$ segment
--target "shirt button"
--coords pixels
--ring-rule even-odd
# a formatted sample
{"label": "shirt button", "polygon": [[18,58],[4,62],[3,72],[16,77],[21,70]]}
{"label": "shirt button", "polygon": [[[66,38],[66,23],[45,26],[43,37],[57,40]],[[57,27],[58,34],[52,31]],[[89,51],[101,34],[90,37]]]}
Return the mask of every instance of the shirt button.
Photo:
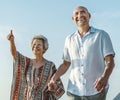
{"label": "shirt button", "polygon": [[83,67],[85,65],[82,64],[81,66]]}
{"label": "shirt button", "polygon": [[82,84],[85,85],[85,83]]}
{"label": "shirt button", "polygon": [[81,58],[84,57],[84,54],[81,54]]}
{"label": "shirt button", "polygon": [[84,75],[82,72],[82,77]]}

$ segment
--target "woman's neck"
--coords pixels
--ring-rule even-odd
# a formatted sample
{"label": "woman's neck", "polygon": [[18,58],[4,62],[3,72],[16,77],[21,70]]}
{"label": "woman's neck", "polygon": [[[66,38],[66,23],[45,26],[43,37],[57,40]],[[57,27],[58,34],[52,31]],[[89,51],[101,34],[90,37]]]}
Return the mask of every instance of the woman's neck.
{"label": "woman's neck", "polygon": [[33,59],[33,64],[34,68],[38,68],[42,66],[46,63],[46,60],[42,57],[37,57]]}
{"label": "woman's neck", "polygon": [[35,55],[34,61],[39,62],[40,62],[44,61],[44,57],[42,56]]}

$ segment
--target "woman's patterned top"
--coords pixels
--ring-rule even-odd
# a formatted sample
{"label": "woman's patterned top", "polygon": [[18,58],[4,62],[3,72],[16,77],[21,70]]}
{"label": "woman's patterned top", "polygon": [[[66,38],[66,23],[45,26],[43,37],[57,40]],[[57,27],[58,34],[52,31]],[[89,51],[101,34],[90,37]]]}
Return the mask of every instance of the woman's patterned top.
{"label": "woman's patterned top", "polygon": [[64,93],[64,88],[61,80],[59,78],[57,81],[57,85],[56,92],[51,92],[47,90],[47,84],[52,76],[56,71],[56,69],[54,63],[50,61],[48,61],[42,66],[38,68],[34,68],[33,70],[33,64],[31,59],[27,57],[24,56],[18,52],[17,51],[17,56],[15,61],[13,65],[13,78],[12,82],[11,93],[10,100],[56,100],[60,98]]}

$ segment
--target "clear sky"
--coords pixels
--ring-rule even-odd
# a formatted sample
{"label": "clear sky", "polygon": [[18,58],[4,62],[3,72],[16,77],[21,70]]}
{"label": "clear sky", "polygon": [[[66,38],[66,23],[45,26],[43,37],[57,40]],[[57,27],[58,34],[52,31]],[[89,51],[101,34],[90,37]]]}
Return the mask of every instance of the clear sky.
{"label": "clear sky", "polygon": [[[13,29],[13,32],[15,36],[15,43],[18,51],[19,51],[23,54],[32,58],[33,57],[30,46],[31,38],[32,40],[33,35],[37,34],[41,34],[45,35],[48,39],[49,43],[49,47],[48,51],[44,55],[47,59],[51,60],[55,63],[57,68],[62,61],[63,46],[64,46],[65,37],[69,34],[73,33],[76,29],[76,25],[73,23],[71,18],[73,9],[77,6],[79,5],[86,6],[89,10],[92,16],[91,15],[90,25],[100,29],[102,29],[109,33],[109,34],[111,38],[116,55],[115,58],[115,67],[113,72],[110,78],[110,86],[109,91],[107,96],[107,100],[113,100],[113,99],[120,91],[120,65],[120,60],[119,62],[120,56],[120,39],[119,41],[120,35],[120,0],[1,0],[0,3],[0,100],[9,100],[12,77],[12,73],[13,69],[12,66],[13,62],[12,57],[9,50],[9,43],[6,38],[7,34],[9,33],[10,29]],[[66,88],[67,82],[69,74],[70,69],[65,75],[61,77],[65,86],[65,90]],[[67,100],[66,94],[59,100]]]}

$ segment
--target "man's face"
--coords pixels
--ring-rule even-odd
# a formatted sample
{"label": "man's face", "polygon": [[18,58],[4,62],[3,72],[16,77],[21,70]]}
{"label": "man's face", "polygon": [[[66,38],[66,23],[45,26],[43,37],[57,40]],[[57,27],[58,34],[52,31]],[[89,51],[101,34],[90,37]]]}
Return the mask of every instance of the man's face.
{"label": "man's face", "polygon": [[88,10],[82,7],[77,7],[73,12],[73,18],[72,16],[73,21],[77,24],[78,27],[81,27],[85,25],[89,25],[90,14],[88,13],[90,12],[86,11]]}

